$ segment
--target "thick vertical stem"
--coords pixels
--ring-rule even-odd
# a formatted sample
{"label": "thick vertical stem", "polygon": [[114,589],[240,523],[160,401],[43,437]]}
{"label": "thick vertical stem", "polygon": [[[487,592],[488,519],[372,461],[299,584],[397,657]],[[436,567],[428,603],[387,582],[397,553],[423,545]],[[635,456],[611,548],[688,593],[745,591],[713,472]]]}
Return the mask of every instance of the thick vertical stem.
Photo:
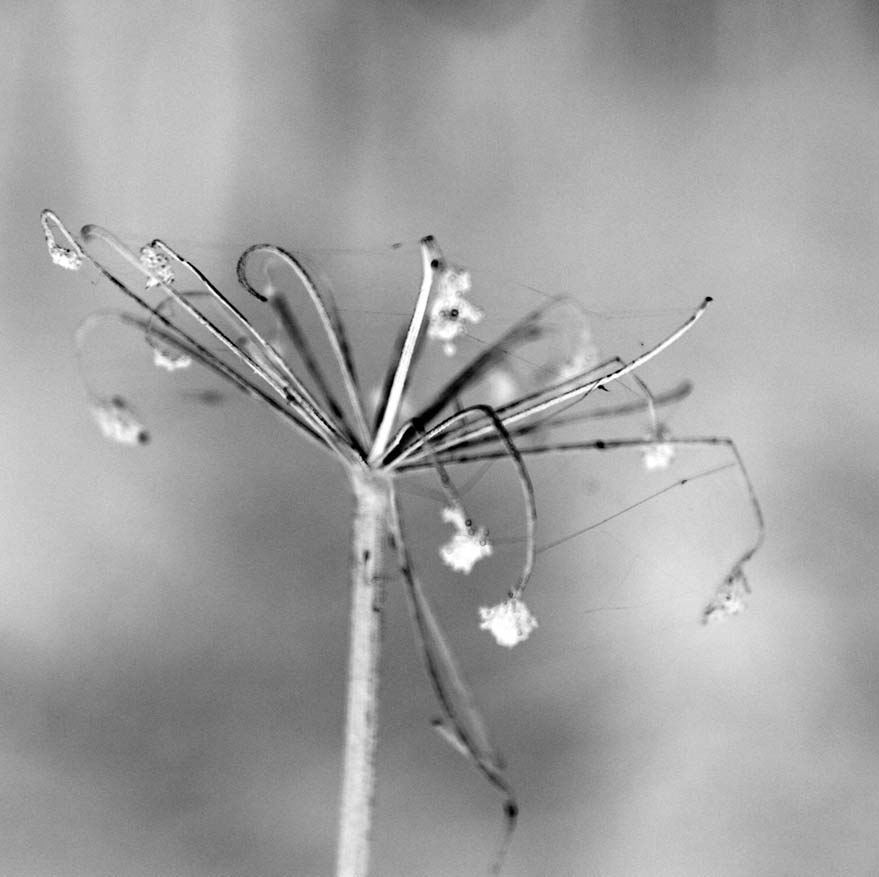
{"label": "thick vertical stem", "polygon": [[366,877],[368,871],[375,782],[375,754],[377,730],[379,667],[381,647],[381,618],[386,557],[388,544],[388,524],[393,488],[389,478],[367,471],[356,470],[351,478],[356,501],[352,543],[353,550],[347,704],[337,866],[336,877]]}

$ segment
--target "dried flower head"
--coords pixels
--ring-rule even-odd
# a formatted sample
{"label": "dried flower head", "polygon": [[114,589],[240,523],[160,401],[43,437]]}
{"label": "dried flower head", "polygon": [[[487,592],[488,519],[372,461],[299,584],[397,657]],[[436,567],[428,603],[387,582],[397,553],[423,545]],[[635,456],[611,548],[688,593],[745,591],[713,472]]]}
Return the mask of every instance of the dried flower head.
{"label": "dried flower head", "polygon": [[[571,302],[554,296],[483,348],[418,408],[408,390],[427,338],[440,340],[447,355],[456,352],[455,340],[484,314],[466,298],[471,289],[470,272],[450,265],[432,236],[421,239],[421,283],[409,321],[394,350],[373,410],[365,404],[344,326],[330,290],[321,286],[295,254],[279,246],[259,244],[244,250],[236,269],[243,290],[265,305],[297,356],[289,360],[200,269],[158,239],[135,253],[108,231],[90,224],[74,239],[54,213],[45,210],[41,221],[51,260],[66,269],[77,269],[87,262],[145,313],[105,312],[85,322],[78,333],[79,348],[91,327],[107,319],[141,333],[152,347],[155,364],[170,372],[195,362],[277,415],[289,428],[330,455],[345,468],[358,499],[354,541],[367,533],[382,550],[356,552],[355,576],[362,589],[375,589],[378,571],[370,566],[390,543],[405,587],[415,635],[443,716],[437,727],[505,797],[504,811],[511,829],[518,809],[505,770],[409,557],[393,485],[396,479],[414,471],[435,471],[447,498],[442,517],[455,531],[439,553],[452,568],[465,573],[493,553],[485,528],[472,527],[448,470],[454,464],[504,459],[511,462],[521,488],[525,528],[524,553],[520,575],[502,603],[479,610],[480,626],[509,648],[525,640],[538,625],[522,599],[535,565],[536,501],[525,457],[532,454],[604,451],[625,447],[642,449],[647,468],[662,468],[682,444],[726,447],[744,479],[757,523],[757,539],[738,559],[702,618],[708,621],[740,612],[748,589],[741,569],[762,544],[764,528],[760,508],[735,443],[723,437],[669,438],[657,430],[655,406],[686,396],[690,386],[655,397],[634,372],[690,331],[711,302],[707,297],[675,331],[627,361],[615,356],[599,363],[588,335],[563,367],[547,368],[537,389],[525,390],[514,379],[503,383],[501,397],[464,405],[465,394],[492,387],[491,378],[529,343],[558,333],[546,318]],[[533,444],[533,438],[589,417],[563,413],[594,393],[614,386],[627,377],[641,388],[642,396],[601,410],[599,417],[648,410],[654,428],[648,438]],[[150,437],[131,405],[121,396],[98,393],[87,385],[95,419],[106,438],[129,445],[144,444]],[[285,279],[303,289],[319,320],[334,359],[334,374],[313,354],[309,337],[284,294]],[[99,243],[144,278],[140,293],[93,253]],[[375,602],[353,604],[352,616],[368,627],[378,616]],[[357,641],[375,660],[380,636],[369,634]],[[186,274],[186,292],[175,288],[175,273]],[[355,784],[363,800],[368,800],[369,784]],[[366,725],[375,711],[373,702],[362,713]],[[367,749],[358,764],[371,765]],[[577,534],[543,545],[542,550]],[[188,290],[190,277],[198,289]]]}

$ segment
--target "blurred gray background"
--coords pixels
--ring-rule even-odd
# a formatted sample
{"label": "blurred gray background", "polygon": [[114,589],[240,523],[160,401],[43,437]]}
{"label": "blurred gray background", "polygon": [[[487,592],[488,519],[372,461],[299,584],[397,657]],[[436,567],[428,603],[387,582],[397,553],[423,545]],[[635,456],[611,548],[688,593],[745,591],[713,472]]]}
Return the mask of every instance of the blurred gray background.
{"label": "blurred gray background", "polygon": [[[700,628],[697,610],[750,532],[748,513],[733,489],[707,482],[671,493],[548,555],[538,567],[530,602],[542,625],[530,643],[508,653],[475,628],[475,610],[503,594],[503,577],[427,583],[510,766],[523,811],[505,874],[516,875],[879,874],[879,813],[876,366],[879,205],[879,13],[873,2],[719,0],[297,3],[6,2],[0,12],[2,231],[0,524],[0,872],[11,877],[324,875],[332,869],[343,706],[349,501],[343,476],[330,463],[244,400],[203,411],[176,398],[144,367],[160,427],[150,447],[136,451],[103,443],[87,415],[71,335],[84,314],[120,303],[112,291],[50,266],[37,217],[49,205],[73,225],[98,221],[135,244],[155,235],[200,249],[228,270],[243,245],[268,238],[292,246],[361,248],[434,232],[449,251],[599,310],[688,308],[708,293],[718,302],[696,330],[650,369],[659,387],[691,376],[697,392],[673,417],[676,431],[736,436],[766,510],[769,541],[750,569],[752,608],[724,627]],[[399,588],[390,586],[374,857],[376,874],[482,874],[500,838],[499,799],[428,728],[433,702],[413,648]],[[564,505],[556,466],[534,470],[544,520],[592,519],[616,510],[602,458],[568,462],[564,480],[591,486],[581,504]],[[437,509],[411,498],[413,538],[435,551]],[[633,498],[646,492],[635,459],[628,476]],[[412,290],[401,289],[393,309],[405,312]],[[96,377],[112,392],[112,363]]]}

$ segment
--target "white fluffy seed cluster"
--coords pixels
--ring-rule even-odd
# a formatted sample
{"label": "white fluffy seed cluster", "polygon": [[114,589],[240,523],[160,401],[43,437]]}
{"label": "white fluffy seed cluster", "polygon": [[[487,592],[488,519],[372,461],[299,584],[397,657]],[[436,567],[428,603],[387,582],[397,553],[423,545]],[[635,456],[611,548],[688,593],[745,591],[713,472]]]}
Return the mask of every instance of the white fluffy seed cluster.
{"label": "white fluffy seed cluster", "polygon": [[153,346],[153,359],[154,365],[169,372],[187,368],[192,364],[192,359],[188,354],[182,353],[178,353],[169,349]]}
{"label": "white fluffy seed cluster", "polygon": [[83,261],[82,255],[75,251],[58,245],[51,242],[48,247],[51,260],[55,265],[65,269],[74,271],[79,269],[82,265]]}
{"label": "white fluffy seed cluster", "polygon": [[443,341],[443,350],[447,356],[454,355],[457,349],[454,340],[466,331],[466,323],[479,323],[484,315],[482,309],[467,300],[465,296],[471,289],[471,279],[469,271],[448,267],[439,277],[436,295],[432,306],[427,329],[428,338]]}
{"label": "white fluffy seed cluster", "polygon": [[524,602],[519,597],[511,597],[502,603],[489,608],[479,608],[481,622],[480,629],[488,630],[494,637],[498,644],[511,648],[527,639],[533,630],[538,627],[538,623]]}
{"label": "white fluffy seed cluster", "polygon": [[146,288],[150,289],[163,283],[169,285],[174,282],[175,276],[167,255],[151,245],[144,245],[140,251],[140,264],[153,275],[146,280]]}
{"label": "white fluffy seed cluster", "polygon": [[442,509],[442,517],[445,522],[451,524],[456,530],[448,543],[440,547],[440,555],[444,563],[455,571],[469,574],[476,562],[492,555],[493,551],[486,528],[474,528],[461,508],[452,506]]}
{"label": "white fluffy seed cluster", "polygon": [[122,396],[115,396],[99,400],[92,406],[92,414],[103,436],[109,440],[121,444],[132,446],[146,444],[149,440],[149,433],[127,401]]}
{"label": "white fluffy seed cluster", "polygon": [[644,448],[642,459],[644,467],[647,471],[660,471],[668,469],[675,457],[675,450],[673,445],[667,442],[653,443]]}

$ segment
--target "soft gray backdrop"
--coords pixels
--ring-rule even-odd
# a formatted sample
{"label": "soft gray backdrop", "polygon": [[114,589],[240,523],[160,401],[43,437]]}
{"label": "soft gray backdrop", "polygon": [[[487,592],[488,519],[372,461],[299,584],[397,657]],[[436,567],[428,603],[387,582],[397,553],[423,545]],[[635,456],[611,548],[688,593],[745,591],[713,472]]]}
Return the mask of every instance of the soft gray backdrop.
{"label": "soft gray backdrop", "polygon": [[[103,443],[87,417],[71,337],[81,316],[116,301],[111,291],[52,268],[44,252],[37,213],[50,205],[74,225],[100,221],[137,243],[155,234],[213,253],[228,269],[240,245],[268,238],[290,245],[364,247],[434,232],[449,250],[600,310],[686,308],[708,293],[719,299],[709,316],[649,374],[659,385],[692,376],[698,392],[674,417],[676,430],[736,435],[766,508],[770,539],[751,569],[752,609],[732,624],[707,630],[694,623],[703,597],[748,532],[747,509],[730,504],[706,531],[698,527],[713,498],[709,484],[671,494],[548,557],[533,588],[541,627],[533,641],[509,654],[474,628],[475,606],[498,599],[504,581],[468,581],[437,599],[521,794],[522,816],[507,874],[866,874],[879,872],[879,741],[877,737],[877,289],[879,285],[879,16],[872,2],[721,0],[293,3],[7,2],[0,12],[2,231],[0,525],[0,870],[11,877],[325,875],[333,862],[345,657],[348,494],[334,467],[243,401],[202,412],[153,389],[162,428],[151,447],[137,452]],[[398,589],[390,588],[375,854],[375,874],[481,874],[499,836],[498,799],[426,726],[434,707],[413,650]],[[568,514],[548,469],[535,475],[548,522]],[[603,480],[600,460],[577,462],[592,486]],[[414,502],[413,530],[437,514]],[[684,589],[667,612],[664,587]],[[596,514],[615,510],[599,489]]]}

